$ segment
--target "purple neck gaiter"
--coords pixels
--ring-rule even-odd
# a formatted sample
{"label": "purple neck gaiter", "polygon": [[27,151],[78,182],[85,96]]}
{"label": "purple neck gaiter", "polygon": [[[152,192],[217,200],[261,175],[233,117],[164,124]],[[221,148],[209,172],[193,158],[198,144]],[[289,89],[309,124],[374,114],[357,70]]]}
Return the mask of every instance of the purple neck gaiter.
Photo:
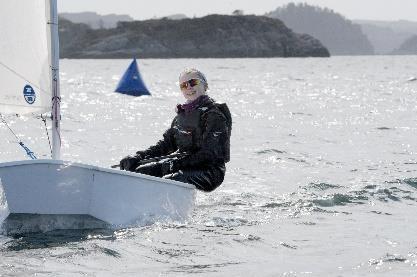
{"label": "purple neck gaiter", "polygon": [[199,97],[191,102],[183,104],[179,104],[177,107],[178,110],[183,110],[187,113],[191,112],[201,105],[204,102],[209,98],[208,95],[203,95]]}

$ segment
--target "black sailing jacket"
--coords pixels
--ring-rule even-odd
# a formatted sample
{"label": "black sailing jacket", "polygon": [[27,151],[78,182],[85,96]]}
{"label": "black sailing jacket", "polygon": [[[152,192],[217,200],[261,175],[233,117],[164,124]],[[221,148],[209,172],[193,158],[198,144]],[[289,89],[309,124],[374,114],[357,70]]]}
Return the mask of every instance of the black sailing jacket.
{"label": "black sailing jacket", "polygon": [[232,118],[228,119],[213,99],[206,97],[193,111],[187,112],[182,109],[178,109],[177,114],[172,123],[170,128],[163,133],[163,138],[154,145],[143,151],[138,151],[137,153],[148,158],[168,155],[177,151],[190,153],[188,155],[180,159],[180,169],[190,169],[207,168],[213,166],[219,166],[223,165],[230,160],[230,135],[231,121],[229,125],[228,121]]}

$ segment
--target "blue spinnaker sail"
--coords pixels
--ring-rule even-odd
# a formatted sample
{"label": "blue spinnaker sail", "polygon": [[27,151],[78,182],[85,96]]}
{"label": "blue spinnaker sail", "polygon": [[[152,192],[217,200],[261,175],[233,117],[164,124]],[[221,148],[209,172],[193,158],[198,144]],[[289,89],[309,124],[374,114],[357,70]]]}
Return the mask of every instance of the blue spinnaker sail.
{"label": "blue spinnaker sail", "polygon": [[144,83],[139,72],[137,64],[136,59],[133,59],[133,60],[124,74],[119,82],[117,87],[115,91],[121,93],[134,96],[151,95]]}

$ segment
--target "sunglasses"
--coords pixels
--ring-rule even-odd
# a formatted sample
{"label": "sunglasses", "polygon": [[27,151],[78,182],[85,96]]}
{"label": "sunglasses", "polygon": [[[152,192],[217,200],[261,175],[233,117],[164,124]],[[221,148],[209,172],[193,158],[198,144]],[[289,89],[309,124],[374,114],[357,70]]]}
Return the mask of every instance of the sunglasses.
{"label": "sunglasses", "polygon": [[198,85],[202,82],[198,79],[191,79],[189,80],[184,82],[180,84],[180,89],[186,89],[189,85],[189,87],[193,87]]}

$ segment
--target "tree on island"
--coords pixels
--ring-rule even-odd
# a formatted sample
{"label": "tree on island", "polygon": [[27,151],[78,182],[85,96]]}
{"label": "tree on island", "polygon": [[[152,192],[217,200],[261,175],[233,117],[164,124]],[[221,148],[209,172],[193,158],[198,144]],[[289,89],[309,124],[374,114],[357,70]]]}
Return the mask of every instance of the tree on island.
{"label": "tree on island", "polygon": [[236,9],[238,10],[234,10],[232,13],[232,15],[237,16],[243,16],[244,15],[244,11],[242,10]]}

